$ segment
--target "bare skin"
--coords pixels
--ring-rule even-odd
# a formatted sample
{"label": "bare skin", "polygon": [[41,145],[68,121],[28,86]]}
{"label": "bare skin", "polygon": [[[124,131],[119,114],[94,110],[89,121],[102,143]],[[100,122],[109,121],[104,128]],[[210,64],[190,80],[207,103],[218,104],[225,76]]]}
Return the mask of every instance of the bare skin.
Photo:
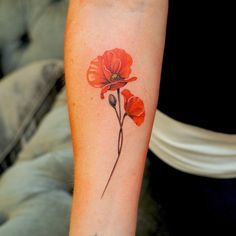
{"label": "bare skin", "polygon": [[[165,35],[168,0],[156,0],[144,1],[140,0],[116,1],[94,0],[71,0],[68,13],[65,43],[65,58],[66,84],[70,122],[72,134],[74,154],[74,177],[75,181],[71,219],[70,236],[85,236],[89,235],[114,236],[134,236],[136,229],[137,210],[146,156],[157,103]],[[122,126],[122,151],[118,139],[120,127],[116,114],[108,101],[109,93],[117,97],[116,90],[109,90],[104,93],[104,100],[100,96],[101,88],[95,88],[88,83],[87,72],[92,60],[105,52],[116,48],[123,49],[132,57],[131,71],[129,78],[133,76],[137,77],[136,81],[129,82],[120,88],[120,95],[121,112],[125,112],[125,98],[121,93],[124,89],[128,89],[137,97],[141,99],[145,108],[145,118],[139,126],[130,110]],[[117,152],[120,156],[102,199],[101,195],[108,180],[117,158]],[[113,79],[121,79],[113,75]],[[139,106],[143,107],[140,101]]]}

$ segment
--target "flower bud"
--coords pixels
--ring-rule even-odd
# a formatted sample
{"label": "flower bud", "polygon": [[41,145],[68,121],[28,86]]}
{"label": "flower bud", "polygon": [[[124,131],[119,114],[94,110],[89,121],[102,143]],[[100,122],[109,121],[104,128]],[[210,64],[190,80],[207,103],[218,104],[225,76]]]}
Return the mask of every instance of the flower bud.
{"label": "flower bud", "polygon": [[109,94],[109,103],[114,109],[116,106],[117,100],[115,96],[113,94]]}

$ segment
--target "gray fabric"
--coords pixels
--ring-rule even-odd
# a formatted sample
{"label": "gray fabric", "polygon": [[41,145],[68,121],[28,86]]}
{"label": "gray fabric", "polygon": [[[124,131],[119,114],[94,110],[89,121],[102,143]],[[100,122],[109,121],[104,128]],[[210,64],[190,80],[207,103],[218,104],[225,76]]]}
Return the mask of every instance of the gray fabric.
{"label": "gray fabric", "polygon": [[64,236],[68,236],[69,220],[69,213],[71,198],[66,192],[58,191],[52,191],[39,195],[35,198],[32,198],[23,203],[20,208],[15,210],[11,212],[11,218],[0,227],[0,235],[3,236]]}
{"label": "gray fabric", "polygon": [[[70,139],[68,122],[65,99],[65,92],[62,92],[54,106],[40,125],[39,130],[23,150],[20,157],[14,166],[8,169],[0,178],[0,235],[3,236],[50,236],[67,236],[69,228],[69,219],[71,204],[71,195],[73,183],[73,164],[72,151]],[[57,132],[59,127],[60,133],[60,139]],[[35,148],[39,151],[32,152]],[[38,144],[35,140],[41,141]],[[54,144],[50,147],[49,143]],[[60,127],[64,127],[60,130]]]}
{"label": "gray fabric", "polygon": [[71,139],[69,126],[68,124],[67,109],[66,105],[65,91],[63,91],[58,97],[56,102],[53,108],[53,112],[50,112],[44,119],[43,123],[39,127],[37,131],[37,135],[33,136],[29,143],[25,147],[25,148],[20,154],[18,160],[28,160],[36,158],[42,156],[42,155],[57,149],[64,150],[62,149],[66,148],[71,145],[70,139]]}
{"label": "gray fabric", "polygon": [[[58,60],[43,60],[43,61],[31,64],[8,75],[0,82],[0,164],[12,150],[15,146],[23,144],[31,135],[36,125],[36,121],[34,119],[36,112],[38,112],[47,97],[54,87],[57,81],[63,77],[63,63]],[[45,111],[41,110],[39,116]]]}
{"label": "gray fabric", "polygon": [[0,66],[5,74],[17,68],[27,64],[30,62],[43,59],[54,58],[63,59],[63,41],[65,22],[68,0],[0,0],[0,57],[1,61]]}

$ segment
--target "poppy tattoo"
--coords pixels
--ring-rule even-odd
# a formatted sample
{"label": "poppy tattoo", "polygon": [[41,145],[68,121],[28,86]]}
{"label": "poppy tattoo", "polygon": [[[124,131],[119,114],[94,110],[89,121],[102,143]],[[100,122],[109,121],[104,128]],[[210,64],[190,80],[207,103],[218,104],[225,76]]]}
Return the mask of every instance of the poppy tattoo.
{"label": "poppy tattoo", "polygon": [[[145,115],[144,104],[142,100],[138,97],[134,95],[127,89],[120,90],[129,82],[136,81],[138,77],[129,77],[131,73],[131,66],[133,62],[132,58],[125,50],[116,48],[111,50],[105,51],[102,56],[98,56],[93,60],[91,62],[87,72],[87,79],[90,85],[96,88],[101,88],[100,98],[104,100],[104,94],[110,91],[116,91],[116,94],[110,93],[108,97],[108,102],[115,112],[120,127],[119,128],[117,151],[117,157],[106,184],[102,193],[101,198],[103,197],[105,193],[113,174],[116,167],[121,154],[123,143],[123,127],[125,119],[127,116],[131,118],[138,127],[144,122]],[[120,94],[123,95],[124,106],[122,110],[121,106],[121,98]]]}

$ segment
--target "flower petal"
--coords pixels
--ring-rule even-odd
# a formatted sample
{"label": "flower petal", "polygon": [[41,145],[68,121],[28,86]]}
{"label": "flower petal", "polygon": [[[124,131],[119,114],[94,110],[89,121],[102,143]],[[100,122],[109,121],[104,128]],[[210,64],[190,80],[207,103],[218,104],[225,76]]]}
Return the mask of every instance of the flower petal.
{"label": "flower petal", "polygon": [[[128,78],[131,72],[132,59],[131,57],[125,50],[116,48],[115,49],[107,51],[103,54],[103,61],[105,68],[111,72],[113,74],[118,74],[123,78]],[[106,78],[108,79],[107,75]]]}
{"label": "flower petal", "polygon": [[100,99],[104,99],[104,93],[106,93],[109,89],[110,91],[110,84],[109,84],[105,86],[104,86],[101,91],[100,97],[102,98]]}
{"label": "flower petal", "polygon": [[115,50],[109,50],[111,51],[106,51],[103,56],[103,61],[104,67],[110,71],[111,73],[112,74],[119,73],[120,70],[122,65],[121,62],[121,57],[120,59],[118,55],[117,55]]}
{"label": "flower petal", "polygon": [[142,100],[138,97],[133,95],[128,89],[124,89],[121,94],[124,96],[124,108],[128,116],[139,126],[143,123],[145,115],[144,106],[144,104]]}
{"label": "flower petal", "polygon": [[101,97],[103,100],[104,96],[104,92],[105,93],[109,90],[115,91],[116,90],[126,85],[126,82],[120,81],[116,81],[112,83],[110,83],[108,84],[103,87],[101,91]]}
{"label": "flower petal", "polygon": [[114,90],[113,91],[125,86],[127,83],[127,82],[120,81],[116,81],[110,84],[110,90]]}
{"label": "flower petal", "polygon": [[144,121],[145,116],[145,112],[143,110],[143,113],[139,116],[132,117],[133,120],[137,126],[140,126]]}
{"label": "flower petal", "polygon": [[107,80],[109,81],[112,75],[111,71],[107,68],[105,64],[103,62],[103,72]]}
{"label": "flower petal", "polygon": [[122,61],[121,59],[122,66],[119,72],[120,76],[123,78],[128,78],[131,72],[131,66],[133,62],[133,61],[130,55],[124,51],[122,57]]}
{"label": "flower petal", "polygon": [[138,79],[137,77],[130,77],[132,78],[123,79],[123,81],[127,83],[130,82],[134,81]]}
{"label": "flower petal", "polygon": [[133,96],[129,98],[126,106],[127,113],[131,114],[133,116],[138,116],[142,114],[140,113],[143,113],[144,109],[144,105],[143,101],[140,98]]}
{"label": "flower petal", "polygon": [[100,88],[104,86],[109,82],[106,78],[103,71],[102,60],[103,60],[101,56],[99,56],[93,60],[91,62],[87,72],[87,79],[90,85],[94,86],[92,87]]}
{"label": "flower petal", "polygon": [[133,95],[128,89],[124,89],[121,93],[123,95],[124,99],[124,108],[126,111],[127,102],[129,98],[133,96]]}

